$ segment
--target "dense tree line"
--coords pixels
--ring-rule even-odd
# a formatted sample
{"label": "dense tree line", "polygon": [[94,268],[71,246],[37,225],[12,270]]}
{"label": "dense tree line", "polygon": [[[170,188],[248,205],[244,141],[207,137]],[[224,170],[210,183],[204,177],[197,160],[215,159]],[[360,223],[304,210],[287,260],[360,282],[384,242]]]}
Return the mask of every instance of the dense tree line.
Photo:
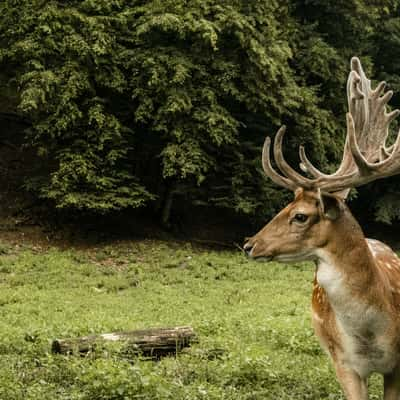
{"label": "dense tree line", "polygon": [[[227,208],[239,213],[265,217],[273,213],[289,195],[264,178],[260,166],[261,147],[266,134],[273,134],[282,123],[288,124],[287,154],[293,165],[298,164],[297,147],[301,143],[305,144],[312,160],[327,171],[332,170],[340,159],[345,131],[344,120],[346,107],[345,86],[350,56],[358,55],[373,77],[386,80],[398,94],[391,102],[400,106],[400,33],[399,0],[104,0],[3,0],[0,5],[0,64],[1,106],[30,121],[23,142],[35,150],[41,160],[25,182],[26,189],[51,202],[56,207],[98,213],[149,206],[167,223],[174,204],[204,205]],[[377,218],[388,222],[400,215],[400,196],[394,178],[382,184],[371,202]]]}

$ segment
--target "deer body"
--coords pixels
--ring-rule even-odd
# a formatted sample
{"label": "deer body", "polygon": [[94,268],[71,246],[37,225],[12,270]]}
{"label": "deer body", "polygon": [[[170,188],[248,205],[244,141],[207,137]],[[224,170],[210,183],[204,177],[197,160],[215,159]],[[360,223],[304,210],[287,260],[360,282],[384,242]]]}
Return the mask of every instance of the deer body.
{"label": "deer body", "polygon": [[400,113],[397,109],[387,114],[386,105],[393,93],[383,94],[384,84],[380,84],[373,91],[357,57],[353,58],[348,83],[349,112],[347,116],[347,135],[343,159],[338,171],[330,175],[324,174],[314,167],[300,147],[301,168],[314,178],[305,177],[292,169],[286,162],[281,151],[284,129],[280,129],[276,136],[273,150],[276,164],[281,174],[273,168],[270,159],[270,139],[266,139],[263,151],[263,166],[266,173],[274,182],[295,192],[295,199],[279,213],[262,229],[245,243],[244,249],[251,258],[286,262],[312,260],[316,266],[312,299],[312,317],[314,329],[322,346],[332,358],[338,379],[348,400],[368,400],[367,378],[375,371],[384,375],[384,400],[400,400],[400,260],[390,248],[379,241],[366,238],[344,201],[351,187],[359,186],[373,180],[400,173],[400,132],[394,145],[386,147],[389,123]]}

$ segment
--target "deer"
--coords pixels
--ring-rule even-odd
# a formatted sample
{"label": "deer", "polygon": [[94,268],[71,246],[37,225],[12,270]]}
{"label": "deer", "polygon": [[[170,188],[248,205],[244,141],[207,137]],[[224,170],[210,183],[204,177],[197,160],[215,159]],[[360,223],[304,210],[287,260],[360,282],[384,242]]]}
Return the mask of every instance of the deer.
{"label": "deer", "polygon": [[[291,167],[284,157],[282,147],[286,126],[281,127],[275,135],[272,150],[270,136],[265,139],[262,154],[262,165],[265,173],[275,184],[294,192],[294,200],[284,208],[266,225],[257,233],[245,242],[243,249],[250,258],[255,260],[285,262],[312,261],[315,265],[315,270],[311,306],[313,328],[322,348],[327,352],[333,364],[337,379],[347,400],[368,400],[368,377],[375,372],[383,375],[384,385],[384,400],[400,400],[400,259],[389,246],[377,240],[367,238],[345,202],[351,189],[387,177],[400,173],[400,131],[393,145],[388,145],[389,125],[400,114],[400,110],[388,111],[388,103],[393,95],[393,91],[386,91],[386,82],[381,82],[373,88],[357,57],[352,57],[347,84],[346,135],[341,163],[335,173],[324,173],[314,166],[306,154],[304,146],[299,146],[300,172]],[[274,157],[274,167],[271,161],[271,149]]]}

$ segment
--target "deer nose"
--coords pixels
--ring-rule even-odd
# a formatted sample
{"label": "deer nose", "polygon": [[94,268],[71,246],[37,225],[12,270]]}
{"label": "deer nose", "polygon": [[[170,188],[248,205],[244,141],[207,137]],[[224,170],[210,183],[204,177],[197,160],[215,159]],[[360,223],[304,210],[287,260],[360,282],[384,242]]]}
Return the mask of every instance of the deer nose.
{"label": "deer nose", "polygon": [[249,241],[244,244],[243,248],[247,256],[251,256],[251,252],[254,246],[255,245],[251,244]]}

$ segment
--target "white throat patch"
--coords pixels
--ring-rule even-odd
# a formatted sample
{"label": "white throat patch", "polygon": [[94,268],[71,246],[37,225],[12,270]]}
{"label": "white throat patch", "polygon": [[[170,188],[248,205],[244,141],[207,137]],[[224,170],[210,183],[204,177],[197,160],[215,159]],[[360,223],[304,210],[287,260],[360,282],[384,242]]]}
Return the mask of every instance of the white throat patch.
{"label": "white throat patch", "polygon": [[343,347],[342,362],[358,372],[360,376],[365,377],[374,371],[385,373],[393,367],[394,355],[385,338],[385,333],[389,323],[388,316],[383,313],[376,307],[372,306],[352,293],[350,283],[346,282],[346,277],[327,255],[320,251],[316,277],[319,285],[326,291],[329,302],[334,310],[337,326]]}
{"label": "white throat patch", "polygon": [[329,256],[322,250],[317,250],[317,255],[318,259],[317,264],[317,272],[316,276],[318,284],[326,291],[329,297],[334,297],[342,293],[339,292],[343,290],[343,276],[341,272],[337,269],[332,261]]}

